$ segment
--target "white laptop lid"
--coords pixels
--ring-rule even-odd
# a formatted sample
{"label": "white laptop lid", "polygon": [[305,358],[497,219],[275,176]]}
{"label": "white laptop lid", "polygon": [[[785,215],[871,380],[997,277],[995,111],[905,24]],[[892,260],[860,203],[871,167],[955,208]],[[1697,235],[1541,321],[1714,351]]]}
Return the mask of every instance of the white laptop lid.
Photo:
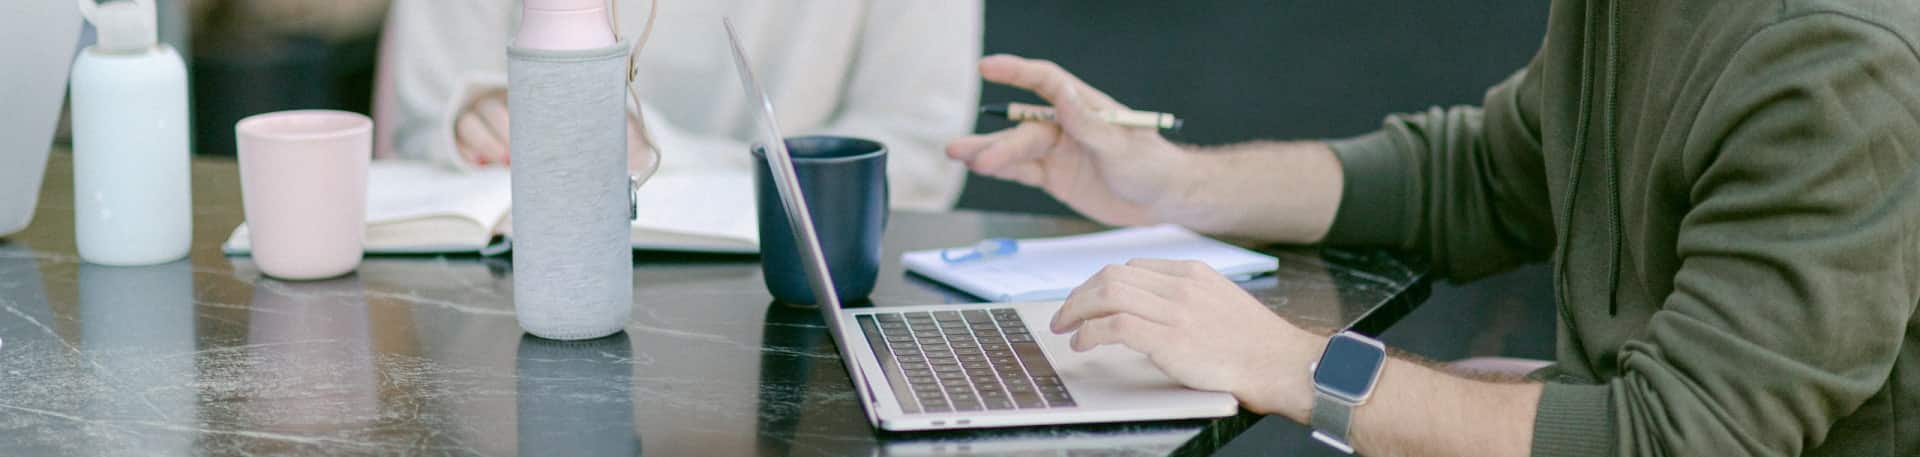
{"label": "white laptop lid", "polygon": [[81,27],[81,19],[75,2],[62,0],[17,0],[6,6],[7,12],[0,15],[0,60],[6,69],[0,72],[0,95],[6,102],[0,104],[0,237],[23,230],[33,215],[62,101],[66,93],[66,81]]}
{"label": "white laptop lid", "polygon": [[[838,308],[840,303],[833,287],[808,207],[798,185],[798,179],[772,104],[755,78],[729,19],[723,18],[723,25],[727,32],[737,71],[750,102],[759,105],[753,110],[762,128],[761,145],[765,145],[765,155],[769,169],[789,221],[811,289],[822,308]],[[838,312],[829,312],[825,317],[831,321],[838,318]]]}
{"label": "white laptop lid", "polygon": [[[754,111],[762,128],[761,144],[766,146],[764,154],[795,239],[812,292],[860,397],[870,405],[878,400],[852,351],[854,347],[846,333],[839,299],[833,286],[810,214],[799,185],[791,156],[775,118],[773,105],[755,78],[730,20],[722,18],[738,74],[751,103],[757,104]],[[871,424],[878,426],[878,420],[868,406],[865,410]]]}

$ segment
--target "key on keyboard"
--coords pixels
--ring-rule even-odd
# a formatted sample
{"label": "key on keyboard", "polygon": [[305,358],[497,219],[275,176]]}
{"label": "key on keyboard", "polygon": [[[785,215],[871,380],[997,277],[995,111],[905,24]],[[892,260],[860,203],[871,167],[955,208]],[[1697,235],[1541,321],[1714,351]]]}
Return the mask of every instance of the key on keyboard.
{"label": "key on keyboard", "polygon": [[880,313],[856,317],[902,408],[907,413],[939,413],[972,411],[1056,408],[1077,405],[1016,311],[1009,307],[986,310]]}

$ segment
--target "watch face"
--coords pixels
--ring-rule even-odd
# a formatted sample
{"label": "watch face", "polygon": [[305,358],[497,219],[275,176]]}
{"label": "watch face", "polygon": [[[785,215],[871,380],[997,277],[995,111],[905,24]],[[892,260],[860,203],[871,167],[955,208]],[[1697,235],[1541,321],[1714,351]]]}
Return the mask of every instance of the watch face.
{"label": "watch face", "polygon": [[1365,341],[1343,334],[1332,337],[1313,374],[1315,385],[1321,389],[1350,400],[1358,400],[1371,390],[1377,374],[1386,357],[1384,350]]}

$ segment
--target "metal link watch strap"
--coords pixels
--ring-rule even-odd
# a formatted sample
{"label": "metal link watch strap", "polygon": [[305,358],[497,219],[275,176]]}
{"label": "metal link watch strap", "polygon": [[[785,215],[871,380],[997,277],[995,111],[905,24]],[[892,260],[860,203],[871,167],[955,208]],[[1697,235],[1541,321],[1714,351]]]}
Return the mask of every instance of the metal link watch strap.
{"label": "metal link watch strap", "polygon": [[1355,405],[1316,390],[1310,417],[1310,425],[1314,430],[1312,437],[1334,448],[1349,454],[1354,452],[1349,440],[1350,418]]}
{"label": "metal link watch strap", "polygon": [[1313,437],[1334,448],[1349,454],[1353,454],[1353,449],[1349,442],[1350,421],[1353,405],[1343,400],[1321,392],[1316,391],[1313,405],[1310,415],[1310,426],[1314,429]]}

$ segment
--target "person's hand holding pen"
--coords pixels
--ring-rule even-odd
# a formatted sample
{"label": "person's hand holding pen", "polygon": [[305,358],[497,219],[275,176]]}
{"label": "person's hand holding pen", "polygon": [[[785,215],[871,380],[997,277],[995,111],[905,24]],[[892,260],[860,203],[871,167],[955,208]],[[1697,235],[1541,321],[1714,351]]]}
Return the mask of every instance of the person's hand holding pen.
{"label": "person's hand holding pen", "polygon": [[1051,62],[996,54],[980,60],[979,69],[985,80],[1031,90],[1053,105],[1050,123],[1044,108],[1009,104],[1003,115],[1023,122],[1009,129],[955,139],[946,146],[949,157],[966,163],[974,172],[1040,188],[1087,217],[1109,225],[1174,223],[1205,233],[1276,242],[1311,243],[1325,236],[1337,208],[1344,179],[1339,162],[1325,143],[1316,141],[1290,142],[1257,141],[1221,146],[1177,145],[1162,137],[1160,129],[1177,128],[1181,122],[1171,115],[1131,110]]}
{"label": "person's hand holding pen", "polygon": [[965,162],[974,172],[1041,188],[1086,216],[1110,225],[1138,225],[1166,220],[1165,214],[1155,214],[1173,203],[1166,198],[1179,193],[1181,184],[1172,171],[1184,168],[1185,153],[1153,129],[1124,127],[1103,122],[1096,112],[1126,108],[1053,63],[1007,55],[992,55],[981,60],[979,68],[984,79],[1033,91],[1055,107],[1057,123],[1023,122],[1015,127],[983,135],[971,135],[954,140],[947,146],[948,157]]}
{"label": "person's hand holding pen", "polygon": [[[506,92],[498,91],[478,97],[460,112],[454,125],[455,143],[462,160],[477,166],[509,166],[511,162],[509,119]],[[643,127],[637,117],[630,114],[627,122],[629,170],[634,172],[652,169],[653,162],[659,159],[643,133]]]}

